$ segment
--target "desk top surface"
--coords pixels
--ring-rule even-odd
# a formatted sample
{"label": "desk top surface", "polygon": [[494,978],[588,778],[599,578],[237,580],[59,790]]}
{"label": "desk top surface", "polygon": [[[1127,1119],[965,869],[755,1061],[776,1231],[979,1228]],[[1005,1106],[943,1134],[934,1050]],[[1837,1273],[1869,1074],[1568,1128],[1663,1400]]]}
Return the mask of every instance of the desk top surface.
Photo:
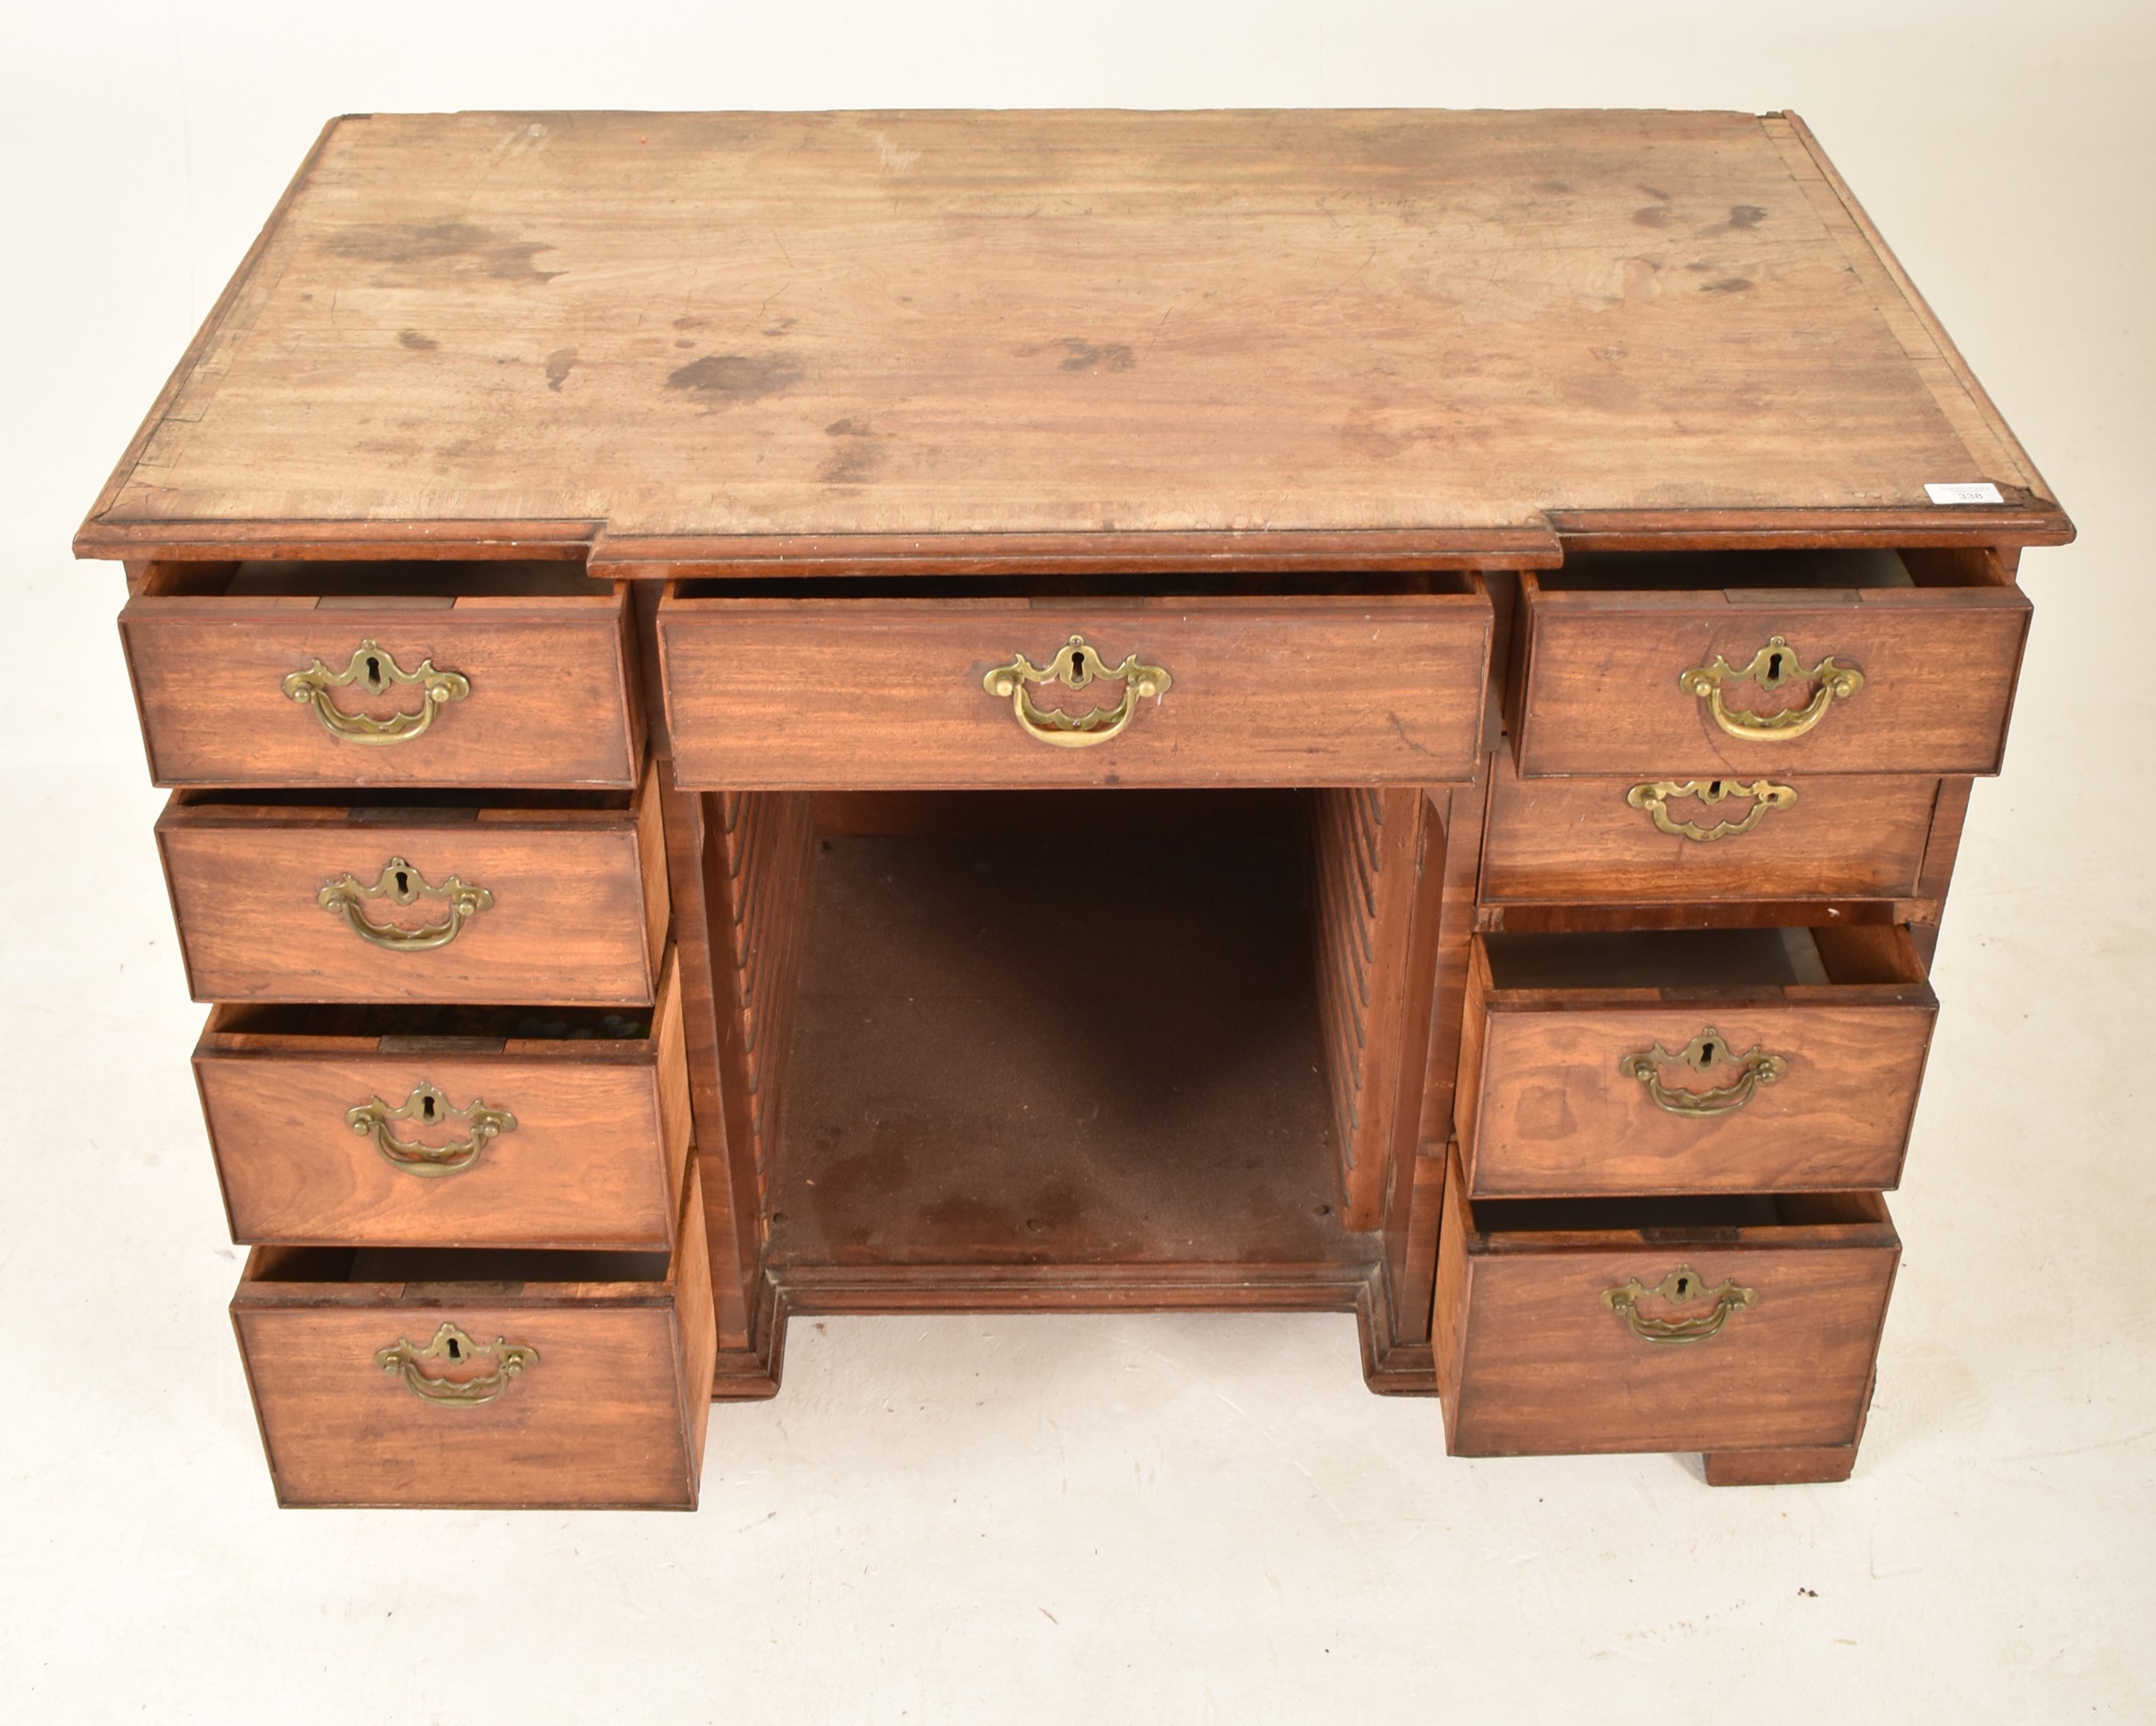
{"label": "desk top surface", "polygon": [[[2071,535],[2048,491],[1799,121],[1727,113],[1297,111],[465,115],[349,116],[329,126],[83,527],[77,549],[110,557],[160,547],[595,542],[626,558],[838,547],[1122,547],[1133,563],[1265,545],[1528,560],[1553,532],[1892,526],[2040,542]],[[1994,484],[2000,504],[1938,507],[1927,482]]]}

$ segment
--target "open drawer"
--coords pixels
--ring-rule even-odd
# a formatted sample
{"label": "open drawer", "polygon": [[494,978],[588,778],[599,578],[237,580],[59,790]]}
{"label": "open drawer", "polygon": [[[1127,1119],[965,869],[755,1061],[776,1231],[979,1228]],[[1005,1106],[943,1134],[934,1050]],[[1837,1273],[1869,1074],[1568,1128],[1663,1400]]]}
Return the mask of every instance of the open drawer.
{"label": "open drawer", "polygon": [[214,1009],[193,1056],[195,1071],[234,1241],[248,1243],[669,1250],[690,1136],[680,976],[670,949],[653,1009],[222,1005]]}
{"label": "open drawer", "polygon": [[648,1005],[654,999],[670,914],[655,768],[634,793],[409,792],[390,804],[354,806],[350,792],[176,792],[156,827],[192,995],[204,1001]]}
{"label": "open drawer", "polygon": [[1522,573],[1517,659],[1507,710],[1521,774],[1754,778],[1763,774],[1868,773],[1939,776],[1994,774],[1999,768],[2031,609],[2008,570],[1989,550],[1576,553],[1558,570]]}
{"label": "open drawer", "polygon": [[1434,1344],[1450,1452],[1471,1456],[1620,1451],[1823,1451],[1854,1446],[1860,1433],[1900,1244],[1881,1198],[1868,1193],[1640,1200],[1469,1200],[1454,1164],[1443,1210]]}
{"label": "open drawer", "polygon": [[1845,928],[1764,927],[1477,935],[1471,950],[1455,1117],[1467,1192],[1474,1198],[1891,1189],[1898,1180],[1938,1004],[1905,929],[1876,925]]}
{"label": "open drawer", "polygon": [[154,782],[166,787],[382,786],[634,787],[643,753],[641,716],[631,691],[626,584],[586,578],[580,564],[555,562],[156,562],[119,619]]}
{"label": "open drawer", "polygon": [[716,1361],[716,1334],[700,1195],[693,1169],[685,1184],[675,1251],[668,1253],[480,1252],[312,1247],[256,1247],[231,1308],[280,1503],[285,1506],[694,1508]]}
{"label": "open drawer", "polygon": [[671,747],[680,782],[698,788],[850,789],[1088,786],[1295,786],[1471,780],[1483,713],[1491,611],[1478,576],[1297,578],[1298,591],[1190,578],[1156,581],[695,581],[675,583],[660,602],[658,627]]}

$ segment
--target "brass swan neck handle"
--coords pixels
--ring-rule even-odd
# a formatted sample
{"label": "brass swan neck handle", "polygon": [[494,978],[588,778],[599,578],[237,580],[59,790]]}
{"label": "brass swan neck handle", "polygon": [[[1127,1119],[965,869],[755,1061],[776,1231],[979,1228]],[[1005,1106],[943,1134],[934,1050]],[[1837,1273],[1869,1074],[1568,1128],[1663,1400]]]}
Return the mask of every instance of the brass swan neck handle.
{"label": "brass swan neck handle", "polygon": [[[507,1109],[490,1107],[476,1098],[466,1107],[455,1107],[439,1088],[424,1080],[413,1089],[403,1106],[392,1107],[378,1096],[346,1112],[345,1121],[353,1132],[372,1139],[382,1159],[398,1170],[420,1177],[438,1178],[461,1173],[473,1166],[492,1138],[516,1129],[516,1116]],[[467,1129],[465,1137],[437,1146],[398,1137],[392,1122],[416,1121],[424,1123],[461,1122]]]}
{"label": "brass swan neck handle", "polygon": [[[1667,1273],[1660,1283],[1650,1288],[1634,1277],[1601,1293],[1601,1303],[1624,1318],[1634,1335],[1647,1342],[1660,1344],[1686,1344],[1706,1340],[1719,1333],[1733,1314],[1753,1308],[1758,1302],[1757,1291],[1727,1279],[1711,1289],[1690,1265],[1680,1265]],[[1672,1305],[1696,1297],[1711,1299],[1713,1304],[1706,1312],[1663,1317],[1646,1312],[1641,1304],[1650,1295]]]}
{"label": "brass swan neck handle", "polygon": [[[1758,1044],[1739,1054],[1715,1026],[1703,1027],[1682,1049],[1671,1052],[1657,1042],[1647,1050],[1628,1054],[1620,1061],[1620,1071],[1641,1083],[1657,1107],[1670,1114],[1691,1118],[1711,1118],[1732,1113],[1748,1105],[1761,1086],[1778,1082],[1787,1070],[1785,1057],[1764,1052]],[[1699,1091],[1664,1084],[1661,1073],[1663,1066],[1681,1065],[1702,1075],[1724,1063],[1734,1063],[1740,1076],[1728,1085]]]}
{"label": "brass swan neck handle", "polygon": [[516,1377],[539,1362],[538,1352],[529,1346],[509,1343],[499,1335],[491,1344],[482,1344],[454,1323],[444,1322],[430,1342],[422,1348],[403,1338],[375,1352],[375,1366],[390,1375],[401,1378],[407,1389],[421,1400],[441,1407],[481,1406],[501,1395]]}
{"label": "brass swan neck handle", "polygon": [[[471,693],[469,680],[459,672],[436,669],[430,656],[408,673],[371,637],[362,640],[344,671],[334,672],[318,657],[305,669],[288,674],[280,685],[284,695],[303,705],[311,705],[323,728],[339,741],[366,745],[385,746],[413,741],[427,732],[439,712],[449,703],[464,700]],[[423,699],[417,711],[399,711],[381,719],[339,708],[331,692],[356,685],[377,697],[396,687],[419,686]]]}
{"label": "brass swan neck handle", "polygon": [[[1734,668],[1719,654],[1708,665],[1686,670],[1678,678],[1681,690],[1706,701],[1715,723],[1728,736],[1750,741],[1789,740],[1802,736],[1819,724],[1835,700],[1846,701],[1863,689],[1866,681],[1861,670],[1838,665],[1831,655],[1806,670],[1784,636],[1775,634],[1743,669]],[[1808,704],[1767,715],[1732,709],[1724,701],[1724,686],[1749,682],[1770,694],[1794,681],[1816,685]]]}
{"label": "brass swan neck handle", "polygon": [[[1633,785],[1625,794],[1629,806],[1646,813],[1659,832],[1697,843],[1710,843],[1752,832],[1770,812],[1790,809],[1798,799],[1794,788],[1761,779],[1747,783],[1734,779],[1667,780]],[[1750,799],[1752,806],[1738,819],[1721,821],[1710,827],[1677,819],[1670,810],[1671,802],[1692,798],[1704,809],[1737,798]]]}
{"label": "brass swan neck handle", "polygon": [[[487,888],[466,883],[453,873],[434,886],[403,857],[393,855],[373,886],[366,885],[349,872],[324,886],[317,894],[317,903],[333,915],[341,915],[361,938],[387,951],[421,952],[449,944],[470,920],[494,906],[494,896]],[[367,905],[384,901],[403,908],[424,901],[437,902],[446,907],[446,919],[410,927],[391,922],[377,922],[367,914]]]}
{"label": "brass swan neck handle", "polygon": [[[1140,701],[1163,696],[1173,686],[1173,679],[1164,667],[1141,663],[1134,651],[1113,667],[1080,634],[1072,634],[1045,666],[1035,666],[1022,652],[984,674],[982,684],[990,695],[1011,701],[1014,719],[1026,734],[1054,747],[1089,747],[1111,741],[1129,725]],[[1123,693],[1115,706],[1075,714],[1038,706],[1029,690],[1055,681],[1073,691],[1084,690],[1096,681],[1121,681]]]}

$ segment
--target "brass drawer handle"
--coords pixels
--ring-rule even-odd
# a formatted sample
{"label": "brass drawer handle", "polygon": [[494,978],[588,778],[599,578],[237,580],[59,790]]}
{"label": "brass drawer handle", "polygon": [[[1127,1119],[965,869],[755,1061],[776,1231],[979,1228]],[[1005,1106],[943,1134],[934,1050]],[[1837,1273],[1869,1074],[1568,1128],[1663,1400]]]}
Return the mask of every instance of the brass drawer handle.
{"label": "brass drawer handle", "polygon": [[[1703,1287],[1704,1281],[1689,1265],[1679,1265],[1650,1290],[1635,1277],[1604,1292],[1599,1298],[1604,1306],[1624,1318],[1633,1333],[1646,1342],[1666,1344],[1681,1344],[1705,1340],[1718,1333],[1733,1313],[1751,1309],[1758,1303],[1756,1290],[1727,1279],[1711,1290]],[[1650,1294],[1672,1303],[1691,1298],[1695,1292],[1715,1302],[1709,1312],[1689,1317],[1653,1318],[1642,1312],[1640,1302]]]}
{"label": "brass drawer handle", "polygon": [[[1073,634],[1045,667],[1035,667],[1022,652],[983,676],[983,687],[993,696],[1009,699],[1017,723],[1029,737],[1058,747],[1085,747],[1111,741],[1127,726],[1140,701],[1163,695],[1173,686],[1173,678],[1164,667],[1141,664],[1134,652],[1116,666],[1109,667],[1081,634]],[[1096,707],[1081,716],[1037,706],[1029,697],[1029,686],[1057,681],[1074,691],[1085,689],[1096,680],[1122,681],[1122,699],[1111,708]]]}
{"label": "brass drawer handle", "polygon": [[[438,670],[429,657],[409,673],[402,669],[393,656],[370,638],[362,640],[344,672],[331,672],[321,659],[314,659],[307,669],[286,675],[280,687],[288,697],[304,705],[311,703],[321,725],[335,738],[359,744],[387,745],[413,740],[427,732],[438,710],[447,703],[465,700],[470,691],[470,681],[459,672]],[[423,686],[424,700],[416,711],[398,711],[382,720],[342,711],[334,702],[330,691],[357,684],[377,696],[396,686]]]}
{"label": "brass drawer handle", "polygon": [[[1787,1064],[1784,1057],[1763,1052],[1758,1045],[1739,1055],[1732,1050],[1718,1030],[1711,1025],[1703,1028],[1682,1050],[1672,1053],[1657,1043],[1647,1050],[1628,1054],[1619,1062],[1621,1073],[1642,1083],[1656,1106],[1670,1114],[1692,1118],[1707,1118],[1734,1112],[1748,1105],[1760,1086],[1774,1084],[1784,1076]],[[1720,1061],[1734,1061],[1741,1069],[1741,1077],[1728,1086],[1699,1091],[1664,1086],[1660,1073],[1661,1066],[1681,1064],[1703,1075]]]}
{"label": "brass drawer handle", "polygon": [[[495,898],[487,888],[466,884],[453,873],[439,886],[432,886],[403,857],[391,856],[374,886],[365,886],[349,872],[321,887],[316,897],[319,904],[330,913],[343,915],[357,934],[373,945],[393,951],[421,951],[448,945],[470,918],[491,907]],[[413,928],[372,921],[364,908],[369,901],[387,900],[401,907],[411,905],[424,898],[447,902],[448,919]]]}
{"label": "brass drawer handle", "polygon": [[[1648,813],[1659,832],[1696,842],[1711,842],[1752,832],[1770,810],[1787,809],[1797,799],[1795,789],[1761,779],[1747,785],[1732,780],[1650,782],[1633,786],[1625,794],[1629,806]],[[1753,807],[1738,820],[1720,822],[1710,829],[1672,818],[1667,806],[1672,799],[1691,797],[1705,806],[1740,796],[1753,799]]]}
{"label": "brass drawer handle", "polygon": [[[472,1168],[487,1144],[498,1135],[515,1130],[517,1120],[510,1110],[490,1107],[477,1098],[465,1108],[454,1107],[439,1088],[424,1081],[413,1089],[403,1105],[393,1107],[377,1095],[347,1111],[344,1119],[355,1133],[371,1138],[380,1156],[394,1168],[420,1177],[443,1177]],[[469,1129],[466,1138],[435,1147],[398,1138],[391,1122],[408,1121],[464,1122]]]}
{"label": "brass drawer handle", "polygon": [[[538,1351],[526,1345],[509,1344],[499,1335],[492,1345],[481,1344],[454,1323],[444,1322],[425,1348],[416,1347],[403,1338],[375,1353],[376,1367],[393,1376],[401,1375],[407,1388],[423,1400],[442,1407],[475,1407],[495,1400],[507,1389],[511,1379],[539,1361]],[[427,1364],[482,1364],[483,1369],[465,1377],[451,1378],[444,1372],[428,1372]]]}
{"label": "brass drawer handle", "polygon": [[[1804,735],[1819,723],[1835,699],[1848,700],[1862,688],[1866,681],[1861,670],[1837,665],[1830,655],[1805,670],[1784,637],[1776,634],[1740,671],[1718,654],[1710,665],[1684,671],[1678,681],[1685,692],[1705,700],[1716,722],[1729,736],[1754,741],[1786,740]],[[1771,693],[1790,681],[1814,682],[1819,685],[1807,706],[1768,715],[1733,711],[1723,702],[1722,684],[1750,682]]]}

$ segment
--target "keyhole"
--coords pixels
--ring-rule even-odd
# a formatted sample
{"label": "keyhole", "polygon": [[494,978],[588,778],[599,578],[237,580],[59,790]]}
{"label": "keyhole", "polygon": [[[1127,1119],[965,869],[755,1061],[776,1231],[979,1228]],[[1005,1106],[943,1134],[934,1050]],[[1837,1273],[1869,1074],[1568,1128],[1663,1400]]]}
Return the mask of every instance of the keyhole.
{"label": "keyhole", "polygon": [[1072,674],[1075,679],[1082,679],[1086,675],[1085,656],[1082,651],[1074,653],[1071,662]]}
{"label": "keyhole", "polygon": [[448,1351],[449,1358],[454,1360],[461,1359],[459,1346],[454,1337],[448,1340]]}
{"label": "keyhole", "polygon": [[1715,1045],[1711,1041],[1702,1045],[1702,1066],[1712,1066],[1715,1057]]}
{"label": "keyhole", "polygon": [[1722,782],[1717,779],[1710,782],[1707,790],[1707,796],[1710,800],[1719,800],[1722,795]]}
{"label": "keyhole", "polygon": [[[1680,1276],[1676,1283],[1676,1292],[1680,1299],[1688,1292],[1689,1279]],[[454,1345],[453,1341],[451,1347],[454,1354]]]}
{"label": "keyhole", "polygon": [[1782,660],[1783,656],[1779,651],[1770,654],[1768,675],[1769,681],[1778,681],[1781,677]]}
{"label": "keyhole", "polygon": [[409,893],[408,876],[405,871],[399,870],[395,876],[397,893],[401,896]]}
{"label": "keyhole", "polygon": [[435,1101],[432,1096],[423,1097],[422,1112],[424,1120],[431,1122],[435,1117]]}
{"label": "keyhole", "polygon": [[370,655],[366,661],[366,677],[370,688],[378,693],[382,686],[382,676],[378,658]]}

